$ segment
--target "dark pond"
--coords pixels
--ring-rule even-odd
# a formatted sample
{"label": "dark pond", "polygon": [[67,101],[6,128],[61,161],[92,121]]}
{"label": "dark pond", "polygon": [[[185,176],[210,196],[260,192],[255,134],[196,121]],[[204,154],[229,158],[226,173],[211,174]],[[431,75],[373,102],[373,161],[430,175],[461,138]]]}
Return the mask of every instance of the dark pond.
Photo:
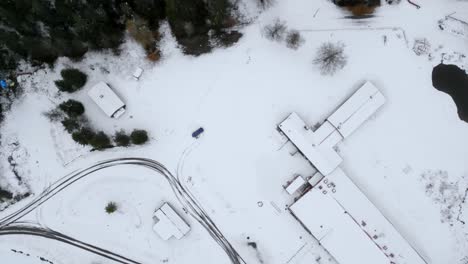
{"label": "dark pond", "polygon": [[461,120],[468,122],[468,76],[466,72],[462,69],[455,65],[440,64],[433,68],[432,77],[432,82],[434,87],[438,90],[446,93],[451,96],[456,105],[458,111],[458,115]]}

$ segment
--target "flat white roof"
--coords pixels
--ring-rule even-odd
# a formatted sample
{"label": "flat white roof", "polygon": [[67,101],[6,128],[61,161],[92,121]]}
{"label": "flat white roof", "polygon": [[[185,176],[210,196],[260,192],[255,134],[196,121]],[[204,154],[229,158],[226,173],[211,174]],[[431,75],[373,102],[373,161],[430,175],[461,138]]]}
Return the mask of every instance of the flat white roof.
{"label": "flat white roof", "polygon": [[306,182],[301,175],[297,175],[293,180],[285,189],[289,194],[293,194],[301,188]]}
{"label": "flat white roof", "polygon": [[375,86],[371,82],[367,82],[360,88],[346,101],[327,119],[340,133],[345,138],[352,134],[356,129],[382,106],[385,102],[385,98]]}
{"label": "flat white roof", "polygon": [[143,69],[139,67],[137,67],[134,72],[133,75],[133,76],[135,79],[139,79],[141,76],[143,72]]}
{"label": "flat white roof", "polygon": [[322,174],[326,175],[332,172],[342,161],[341,157],[333,150],[319,148],[319,145],[316,145],[317,141],[314,137],[314,133],[309,129],[301,118],[294,111],[277,127],[285,134],[298,149]]}
{"label": "flat white roof", "polygon": [[190,227],[173,209],[168,203],[166,203],[153,214],[157,218],[157,222],[153,227],[153,229],[162,239],[167,240],[173,237],[179,239],[181,238],[190,231]]}
{"label": "flat white roof", "polygon": [[326,177],[316,186],[290,207],[291,211],[298,219],[340,264],[360,264],[364,263],[381,264],[428,264],[410,244],[381,213],[349,178],[345,175],[341,169],[338,169]]}
{"label": "flat white roof", "polygon": [[104,113],[110,117],[114,117],[116,113],[123,114],[121,110],[126,106],[122,101],[115,93],[107,84],[103,82],[99,82],[88,91],[88,94],[93,101],[99,106]]}

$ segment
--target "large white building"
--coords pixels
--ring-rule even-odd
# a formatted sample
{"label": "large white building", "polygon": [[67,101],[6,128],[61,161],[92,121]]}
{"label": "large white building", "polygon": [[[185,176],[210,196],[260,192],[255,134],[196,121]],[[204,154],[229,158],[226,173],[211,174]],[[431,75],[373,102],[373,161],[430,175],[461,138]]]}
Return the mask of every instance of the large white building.
{"label": "large white building", "polygon": [[372,83],[367,82],[358,90],[343,104],[315,131],[305,124],[298,114],[294,112],[289,115],[278,127],[289,139],[313,166],[323,175],[327,175],[334,171],[343,160],[333,148],[338,143],[351,134],[365,121],[379,109],[385,102],[385,98]]}
{"label": "large white building", "polygon": [[[395,228],[339,167],[342,160],[334,148],[338,143],[349,136],[380,108],[385,102],[385,98],[372,83],[367,82],[359,89],[331,115],[327,119],[319,128],[314,131],[293,111],[278,127],[305,157],[318,171],[307,183],[313,188],[307,188],[308,192],[299,197],[288,209],[302,224],[340,264],[423,264],[427,263],[412,246]],[[305,182],[294,180],[285,190],[292,195]]]}
{"label": "large white building", "polygon": [[339,264],[428,264],[419,254],[417,250],[407,241],[348,177],[338,168],[332,173],[325,177],[316,185],[289,208],[291,212],[334,258]]}

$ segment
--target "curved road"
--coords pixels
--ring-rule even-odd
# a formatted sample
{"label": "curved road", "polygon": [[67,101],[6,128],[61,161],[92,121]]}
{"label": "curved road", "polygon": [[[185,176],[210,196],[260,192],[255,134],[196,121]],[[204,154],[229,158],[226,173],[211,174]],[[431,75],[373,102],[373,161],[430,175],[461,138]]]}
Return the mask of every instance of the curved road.
{"label": "curved road", "polygon": [[221,232],[201,206],[197,203],[195,198],[191,194],[169,170],[160,163],[154,160],[143,158],[119,158],[99,162],[87,168],[79,170],[67,175],[55,182],[28,204],[22,208],[0,219],[0,235],[19,235],[17,234],[40,236],[45,238],[54,239],[83,249],[121,263],[130,264],[138,264],[139,262],[126,258],[120,255],[80,241],[50,229],[18,223],[20,219],[77,181],[83,178],[91,175],[95,172],[110,167],[125,165],[134,165],[147,168],[157,172],[165,177],[168,181],[175,195],[186,211],[202,225],[227,254],[233,264],[244,264],[245,262]]}

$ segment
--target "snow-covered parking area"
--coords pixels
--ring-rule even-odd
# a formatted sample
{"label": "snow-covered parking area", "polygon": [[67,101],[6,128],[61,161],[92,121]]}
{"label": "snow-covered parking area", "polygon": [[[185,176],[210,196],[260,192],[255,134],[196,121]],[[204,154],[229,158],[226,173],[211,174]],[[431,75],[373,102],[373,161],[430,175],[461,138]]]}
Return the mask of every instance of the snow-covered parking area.
{"label": "snow-covered parking area", "polygon": [[[451,12],[468,10],[467,1],[421,1],[421,10],[403,1],[397,6],[383,6],[367,21],[344,19],[345,13],[327,1],[281,0],[257,16],[255,7],[246,5],[254,21],[241,30],[244,35],[235,46],[195,58],[182,55],[165,25],[162,62],[152,65],[144,61],[143,51],[132,41],[125,42],[121,56],[88,53],[83,61],[75,63],[62,58],[53,69],[38,72],[28,80],[25,96],[13,107],[1,129],[2,140],[15,138],[25,150],[21,165],[24,180],[35,194],[65,174],[103,159],[138,156],[157,160],[176,173],[247,263],[335,263],[285,208],[294,201],[282,187],[297,174],[311,176],[316,171],[300,154],[290,155],[291,147],[277,131],[276,126],[294,110],[311,126],[322,121],[368,79],[385,95],[387,103],[365,124],[337,147],[344,160],[343,168],[351,179],[431,264],[466,264],[468,248],[468,205],[463,202],[468,183],[468,124],[459,120],[452,98],[432,88],[431,72],[444,56],[463,69],[468,69],[467,58],[446,57],[454,53],[468,54],[467,40],[438,30],[437,21]],[[229,263],[229,259],[200,225],[182,210],[168,183],[156,173],[138,167],[127,166],[105,169],[75,184],[26,218],[80,239],[146,263]],[[140,127],[150,131],[151,142],[143,147],[116,148],[102,152],[89,152],[78,147],[60,127],[51,123],[41,114],[68,95],[57,95],[53,82],[65,65],[73,65],[90,75],[86,88],[75,96],[86,106],[86,115],[97,129],[111,133],[116,130]],[[18,237],[0,237],[0,250],[15,259],[9,263],[27,263],[21,254],[9,252],[10,248],[44,256],[55,263],[108,263],[102,259],[45,239]],[[181,240],[162,241],[152,230],[152,213],[165,201],[169,201],[190,225],[192,230]],[[127,106],[126,113],[118,120],[107,118],[87,96],[85,91],[99,81],[106,81],[123,98]],[[325,41],[344,43],[348,64],[333,76],[323,76],[312,62],[318,47]],[[289,28],[299,30],[305,42],[298,50],[288,49],[284,43],[272,42],[262,35],[263,27],[276,18],[284,20]],[[412,49],[414,39],[426,37],[432,46],[430,55],[416,56]],[[109,200],[121,205],[115,214],[107,214],[104,208]],[[138,82],[131,76],[137,66],[146,69]],[[198,140],[191,138],[192,132],[202,126],[205,131]],[[21,202],[0,213],[1,217],[25,204]],[[8,171],[8,163],[0,167]]]}

